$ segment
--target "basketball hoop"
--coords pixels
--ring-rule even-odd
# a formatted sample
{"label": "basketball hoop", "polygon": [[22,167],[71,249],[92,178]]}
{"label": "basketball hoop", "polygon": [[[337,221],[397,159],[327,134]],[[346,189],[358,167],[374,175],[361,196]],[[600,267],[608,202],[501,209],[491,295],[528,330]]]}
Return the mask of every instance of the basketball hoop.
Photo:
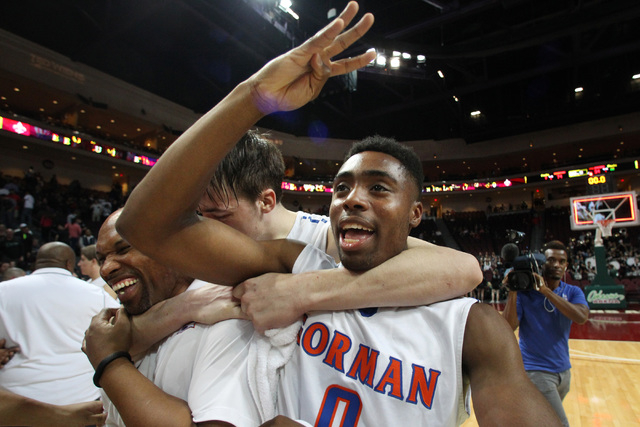
{"label": "basketball hoop", "polygon": [[601,233],[602,238],[603,237],[609,237],[612,235],[612,231],[613,225],[616,221],[613,219],[604,219],[600,220],[594,221],[598,227]]}

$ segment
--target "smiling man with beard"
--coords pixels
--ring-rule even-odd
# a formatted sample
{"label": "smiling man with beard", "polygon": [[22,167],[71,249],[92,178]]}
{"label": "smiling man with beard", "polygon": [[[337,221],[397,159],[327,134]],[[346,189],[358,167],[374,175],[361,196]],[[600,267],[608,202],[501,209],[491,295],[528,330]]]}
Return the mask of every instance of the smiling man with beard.
{"label": "smiling man with beard", "polygon": [[[145,353],[134,365],[129,354],[133,333],[130,315],[141,315],[158,303],[181,294],[189,289],[192,279],[153,260],[129,245],[116,231],[114,224],[122,211],[115,211],[105,222],[100,230],[96,247],[101,266],[101,275],[118,296],[124,308],[105,310],[94,318],[86,334],[83,349],[96,370],[94,382],[103,388],[103,399],[108,416],[107,426],[139,425],[178,425],[195,423],[206,426],[255,426],[261,422],[247,385],[246,353],[254,331],[250,321],[233,319],[210,326],[190,323]],[[222,319],[241,315],[228,296],[216,301]]]}

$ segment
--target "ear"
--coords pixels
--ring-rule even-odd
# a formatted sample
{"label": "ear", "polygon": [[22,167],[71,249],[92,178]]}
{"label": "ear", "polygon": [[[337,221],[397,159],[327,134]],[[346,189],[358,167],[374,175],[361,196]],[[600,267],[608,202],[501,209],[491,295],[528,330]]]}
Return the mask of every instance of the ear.
{"label": "ear", "polygon": [[411,214],[410,219],[411,228],[413,228],[417,227],[420,223],[422,218],[423,210],[423,206],[422,202],[418,201],[415,201],[411,210]]}
{"label": "ear", "polygon": [[258,199],[258,205],[262,213],[267,213],[272,211],[276,207],[277,203],[277,199],[274,189],[269,188],[262,191]]}

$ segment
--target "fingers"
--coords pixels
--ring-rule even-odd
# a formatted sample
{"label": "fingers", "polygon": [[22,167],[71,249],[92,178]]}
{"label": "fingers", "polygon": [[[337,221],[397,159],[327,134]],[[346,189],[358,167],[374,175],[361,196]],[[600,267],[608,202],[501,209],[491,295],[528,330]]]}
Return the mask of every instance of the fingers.
{"label": "fingers", "polygon": [[104,410],[102,402],[98,401],[94,401],[92,402],[88,402],[88,406],[87,407],[88,411],[94,414],[101,414]]}
{"label": "fingers", "polygon": [[332,44],[325,48],[324,54],[327,58],[331,58],[342,52],[366,34],[372,26],[374,22],[374,16],[370,13],[366,13],[354,27],[336,37]]}
{"label": "fingers", "polygon": [[354,58],[349,58],[336,61],[332,63],[331,68],[330,75],[331,77],[348,73],[352,71],[356,70],[365,66],[370,62],[375,59],[376,53],[374,52],[367,52],[364,54],[358,56]]}
{"label": "fingers", "polygon": [[234,287],[232,291],[232,296],[237,299],[241,299],[244,294],[245,294],[246,290],[245,286],[243,282]]}
{"label": "fingers", "polygon": [[91,421],[94,425],[99,426],[104,426],[106,422],[106,420],[107,414],[103,413],[99,414],[96,414],[91,417]]}
{"label": "fingers", "polygon": [[357,13],[359,9],[358,3],[354,1],[350,1],[345,8],[338,17],[337,19],[341,19],[344,23],[344,27],[348,26]]}
{"label": "fingers", "polygon": [[330,58],[340,53],[364,35],[372,27],[374,20],[373,15],[369,13],[365,14],[361,20],[352,28],[347,31],[343,34],[340,34],[349,24],[357,13],[359,7],[357,3],[352,1],[345,8],[338,18],[333,21],[299,47],[309,53],[322,52],[324,62],[328,62]]}
{"label": "fingers", "polygon": [[[316,53],[313,56],[310,62],[312,70],[312,76],[316,83],[316,84],[323,85],[331,76],[331,69],[327,66],[323,62],[320,55]],[[317,91],[314,98],[318,96],[320,91]]]}
{"label": "fingers", "polygon": [[106,308],[102,310],[93,318],[103,322],[108,323],[112,323],[109,321],[115,316],[118,309],[112,308]]}

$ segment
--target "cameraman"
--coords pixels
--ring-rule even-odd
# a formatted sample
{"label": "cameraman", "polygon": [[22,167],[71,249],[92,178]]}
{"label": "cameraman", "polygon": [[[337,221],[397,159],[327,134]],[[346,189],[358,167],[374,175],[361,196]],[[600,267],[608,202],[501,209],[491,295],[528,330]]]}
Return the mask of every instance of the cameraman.
{"label": "cameraman", "polygon": [[[568,342],[572,321],[582,325],[588,320],[589,308],[583,292],[580,288],[567,284],[561,280],[568,266],[568,256],[566,247],[560,241],[554,240],[544,245],[543,249],[546,260],[542,267],[542,277],[533,273],[536,280],[535,290],[523,291],[510,291],[503,315],[514,330],[520,325],[519,342],[525,368],[529,377],[537,388],[541,391],[553,407],[565,426],[569,425],[561,402],[569,391],[571,378]],[[503,282],[507,284],[508,275]]]}

